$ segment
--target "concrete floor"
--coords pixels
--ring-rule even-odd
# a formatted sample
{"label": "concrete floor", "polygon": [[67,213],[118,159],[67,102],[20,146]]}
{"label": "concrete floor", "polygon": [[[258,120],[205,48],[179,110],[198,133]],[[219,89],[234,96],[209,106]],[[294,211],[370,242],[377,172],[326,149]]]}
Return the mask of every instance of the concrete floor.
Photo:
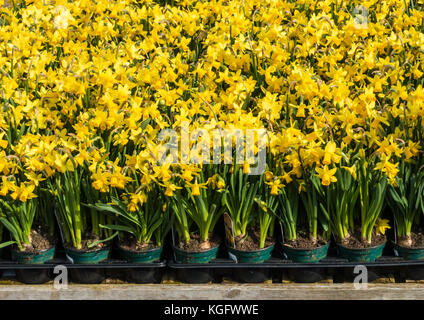
{"label": "concrete floor", "polygon": [[205,285],[169,284],[144,285],[130,284],[113,284],[85,285],[69,284],[66,289],[55,289],[53,284],[36,285],[6,284],[0,285],[0,299],[5,300],[11,299],[72,300],[97,300],[108,299],[143,300],[147,299],[172,300],[183,300],[196,299],[200,300],[217,299],[259,300],[263,299],[270,300],[295,300],[299,299],[340,300],[357,299],[366,300],[393,299],[424,300],[424,283],[372,284],[368,284],[368,289],[356,289],[352,283],[334,284],[282,284],[211,284]]}

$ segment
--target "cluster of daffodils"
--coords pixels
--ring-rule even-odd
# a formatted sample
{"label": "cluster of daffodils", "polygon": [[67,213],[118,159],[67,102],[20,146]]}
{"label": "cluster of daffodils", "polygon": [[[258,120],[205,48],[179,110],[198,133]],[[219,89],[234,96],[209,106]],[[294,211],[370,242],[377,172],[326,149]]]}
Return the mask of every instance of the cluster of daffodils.
{"label": "cluster of daffodils", "polygon": [[[288,200],[291,189],[295,190],[307,212],[311,194],[316,194],[318,213],[330,220],[322,228],[343,238],[351,236],[356,228],[351,225],[345,230],[334,222],[335,209],[327,194],[343,195],[347,183],[358,190],[358,201],[371,207],[373,187],[382,184],[383,199],[388,189],[392,195],[407,182],[405,171],[417,174],[424,163],[422,156],[424,116],[424,1],[370,0],[366,1],[254,0],[169,1],[91,0],[6,1],[0,8],[0,194],[3,203],[28,202],[46,193],[59,199],[57,207],[66,211],[69,206],[63,199],[69,180],[81,185],[81,210],[94,210],[96,203],[119,203],[131,217],[154,203],[160,209],[157,214],[170,210],[177,212],[177,231],[187,239],[185,214],[191,218],[196,211],[202,219],[195,224],[213,226],[216,221],[207,215],[234,209],[232,189],[243,180],[248,185],[260,185],[250,196],[254,201],[247,211],[258,205],[265,214],[285,212],[282,205],[274,210],[270,196]],[[247,157],[243,163],[235,164],[236,139],[225,140],[225,132],[256,130],[265,129],[266,167],[263,176],[248,175],[256,164]],[[377,203],[375,212],[369,214],[369,223],[361,225],[364,239],[381,223],[380,214],[384,207]],[[212,151],[217,131],[220,139],[233,147],[233,151],[213,159]],[[195,157],[205,145],[211,156]],[[184,131],[204,133],[185,137]],[[358,211],[367,217],[367,209],[359,206]],[[199,227],[206,239],[210,230]],[[230,214],[237,221],[237,212]],[[254,147],[253,156],[260,152]]]}

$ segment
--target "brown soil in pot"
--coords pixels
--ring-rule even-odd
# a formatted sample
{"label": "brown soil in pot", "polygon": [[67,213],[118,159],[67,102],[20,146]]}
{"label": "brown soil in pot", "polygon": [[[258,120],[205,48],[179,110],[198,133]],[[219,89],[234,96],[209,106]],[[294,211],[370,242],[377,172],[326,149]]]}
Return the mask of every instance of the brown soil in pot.
{"label": "brown soil in pot", "polygon": [[25,252],[36,253],[45,250],[49,249],[55,246],[57,242],[57,238],[55,236],[51,236],[47,230],[46,231],[44,227],[41,226],[37,226],[39,227],[35,227],[35,229],[31,230],[30,238],[31,242],[31,244],[22,244],[24,251]]}
{"label": "brown soil in pot", "polygon": [[323,239],[321,235],[318,235],[318,236],[315,243],[313,240],[311,240],[307,232],[302,231],[298,231],[295,240],[290,240],[285,242],[284,244],[288,246],[296,249],[300,249],[309,250],[326,245],[327,241]]}
{"label": "brown soil in pot", "polygon": [[[260,238],[260,233],[259,228],[251,228],[251,229],[247,231],[247,236],[239,239],[235,238],[235,247],[237,250],[244,251],[251,251],[260,250],[259,246]],[[268,247],[275,243],[271,237],[267,237],[265,241],[265,244],[263,249]]]}
{"label": "brown soil in pot", "polygon": [[98,250],[109,246],[110,244],[109,242],[105,243],[100,243],[93,247],[89,248],[89,245],[95,242],[100,240],[98,236],[90,233],[87,233],[81,236],[82,240],[81,242],[82,246],[80,250],[74,247],[72,243],[65,243],[64,246],[67,249],[84,252],[90,252]]}
{"label": "brown soil in pot", "polygon": [[190,252],[196,252],[209,250],[213,248],[216,248],[221,243],[221,239],[216,235],[209,234],[209,242],[210,246],[209,248],[205,248],[205,244],[200,241],[200,238],[198,234],[191,234],[190,237],[191,238],[188,244],[187,244],[182,241],[181,241],[176,245],[179,249]]}
{"label": "brown soil in pot", "polygon": [[361,235],[359,231],[356,231],[354,234],[349,236],[340,242],[340,244],[346,247],[354,249],[362,249],[377,246],[383,244],[386,240],[386,239],[385,235],[377,234],[373,230],[372,236],[371,243],[369,243],[361,239]]}
{"label": "brown soil in pot", "polygon": [[417,249],[424,248],[424,234],[421,230],[417,232],[411,232],[411,236],[409,240],[407,237],[399,237],[397,241],[397,244],[403,247],[405,247],[413,249]]}
{"label": "brown soil in pot", "polygon": [[124,237],[120,239],[119,246],[124,249],[129,251],[138,252],[144,252],[158,247],[153,243],[141,243],[137,241],[134,237]]}

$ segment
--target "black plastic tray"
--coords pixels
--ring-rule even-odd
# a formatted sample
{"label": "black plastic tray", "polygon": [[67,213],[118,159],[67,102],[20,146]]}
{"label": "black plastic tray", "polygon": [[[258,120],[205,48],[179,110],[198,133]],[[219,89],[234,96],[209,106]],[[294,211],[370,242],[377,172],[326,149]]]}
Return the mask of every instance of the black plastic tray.
{"label": "black plastic tray", "polygon": [[56,266],[61,265],[66,267],[69,271],[69,278],[71,282],[86,284],[98,284],[110,276],[133,283],[160,283],[167,264],[165,259],[157,262],[140,264],[134,263],[128,263],[126,260],[114,258],[116,255],[113,250],[110,258],[97,264],[74,264],[69,261],[62,250],[57,250],[55,258],[43,264],[22,264],[9,260],[7,254],[0,261],[0,270],[13,270],[18,281],[28,284],[42,284],[54,279],[56,275],[53,271]]}
{"label": "black plastic tray", "polygon": [[155,268],[162,268],[167,266],[166,260],[158,261],[158,262],[138,264],[134,263],[128,263],[127,261],[118,259],[109,259],[97,264],[72,264],[69,260],[58,258],[56,258],[43,264],[20,264],[16,262],[12,261],[4,260],[0,260],[0,269],[52,269],[58,265],[63,265],[70,269],[94,269],[103,268],[107,269],[114,268]]}
{"label": "black plastic tray", "polygon": [[382,256],[374,262],[350,262],[346,259],[335,257],[328,257],[317,263],[297,263],[290,260],[276,258],[274,257],[262,263],[257,264],[253,263],[237,263],[230,259],[218,258],[209,263],[201,264],[187,264],[177,263],[173,261],[168,261],[168,266],[173,269],[192,268],[200,269],[201,268],[211,268],[215,269],[224,268],[233,268],[240,269],[247,268],[252,269],[271,268],[275,269],[298,268],[344,268],[355,267],[356,265],[360,265],[376,267],[397,267],[415,265],[413,266],[424,265],[424,260],[406,260],[400,257],[390,256]]}
{"label": "black plastic tray", "polygon": [[368,281],[370,282],[380,278],[385,278],[394,276],[396,282],[403,282],[407,279],[414,280],[424,280],[424,261],[416,261],[406,260],[401,257],[396,257],[392,255],[384,255],[374,262],[350,262],[346,259],[341,258],[332,254],[317,263],[296,263],[290,260],[274,256],[270,259],[262,263],[257,264],[253,263],[237,263],[228,258],[223,258],[223,255],[219,255],[217,259],[205,264],[187,264],[177,263],[170,259],[168,261],[168,267],[175,272],[178,280],[187,283],[194,283],[221,282],[224,277],[243,283],[261,283],[267,281],[279,283],[284,279],[300,283],[310,283],[317,282],[328,279],[333,279],[333,282],[352,282],[357,274],[354,271],[354,267],[359,265],[368,267]]}

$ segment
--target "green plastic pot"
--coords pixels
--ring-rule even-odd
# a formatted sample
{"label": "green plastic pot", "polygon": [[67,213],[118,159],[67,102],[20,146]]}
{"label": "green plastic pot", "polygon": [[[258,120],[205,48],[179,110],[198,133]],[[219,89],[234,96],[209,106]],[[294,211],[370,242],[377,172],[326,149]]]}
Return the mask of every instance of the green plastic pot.
{"label": "green plastic pot", "polygon": [[227,249],[229,253],[230,254],[234,255],[239,263],[262,263],[267,260],[271,258],[271,252],[272,252],[274,248],[274,243],[270,246],[262,249],[250,251],[242,251],[234,248],[227,245]]}
{"label": "green plastic pot", "polygon": [[175,246],[173,246],[174,253],[175,259],[177,263],[209,263],[211,260],[216,259],[217,254],[219,246],[207,250],[194,252],[192,251],[185,251],[180,249]]}
{"label": "green plastic pot", "polygon": [[303,249],[295,248],[282,244],[282,248],[283,252],[287,255],[288,259],[294,262],[303,263],[317,263],[321,260],[327,256],[329,246],[329,242],[322,246],[311,249]]}
{"label": "green plastic pot", "polygon": [[65,248],[65,252],[68,258],[69,259],[70,259],[72,263],[77,264],[96,264],[107,259],[109,255],[110,251],[110,246],[103,248],[93,251],[80,251],[73,249]]}
{"label": "green plastic pot", "polygon": [[383,250],[386,244],[386,241],[382,244],[377,246],[361,249],[355,248],[349,248],[339,244],[337,244],[338,252],[340,257],[347,259],[351,262],[373,262],[377,259],[382,256]]}
{"label": "green plastic pot", "polygon": [[55,254],[55,247],[50,248],[36,253],[30,252],[24,252],[20,251],[15,248],[11,249],[12,260],[17,262],[21,264],[42,264],[53,259]]}
{"label": "green plastic pot", "polygon": [[401,246],[397,244],[394,244],[394,249],[398,252],[399,256],[400,256],[407,260],[423,260],[424,258],[424,248],[413,248]]}
{"label": "green plastic pot", "polygon": [[141,251],[133,251],[125,249],[119,246],[119,252],[121,257],[127,261],[131,263],[150,263],[155,261],[160,260],[162,254],[163,248],[164,247],[159,247],[144,251],[140,252]]}

